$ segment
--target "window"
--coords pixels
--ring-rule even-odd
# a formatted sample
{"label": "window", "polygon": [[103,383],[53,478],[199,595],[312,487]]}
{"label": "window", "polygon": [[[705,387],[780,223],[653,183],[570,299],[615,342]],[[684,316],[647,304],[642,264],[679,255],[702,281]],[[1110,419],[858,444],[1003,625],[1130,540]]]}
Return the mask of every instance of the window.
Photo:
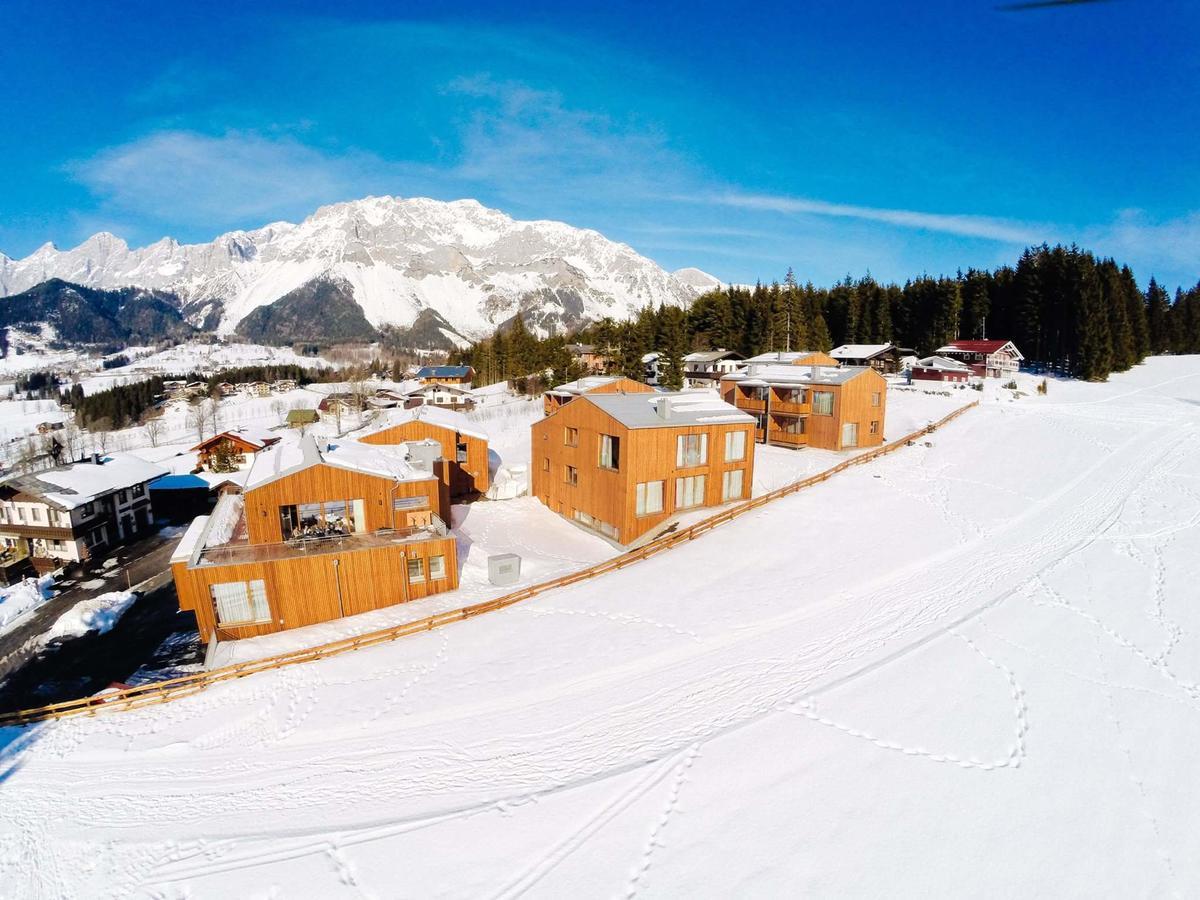
{"label": "window", "polygon": [[564,427],[564,445],[573,447],[578,446],[578,429],[573,427]]}
{"label": "window", "polygon": [[37,522],[43,521],[45,517],[45,512],[42,507],[38,506],[31,507],[32,521]]}
{"label": "window", "polygon": [[468,446],[466,442],[460,440],[456,442],[456,461],[461,464],[467,463],[468,459]]}
{"label": "window", "polygon": [[271,615],[263,580],[253,580],[248,582],[235,582],[214,584],[209,588],[215,605],[218,625],[246,624],[270,621]]}
{"label": "window", "polygon": [[664,481],[658,481],[636,484],[636,515],[641,516],[663,512]]}
{"label": "window", "polygon": [[780,402],[794,404],[802,404],[806,402],[805,390],[802,388],[792,388],[790,389],[777,389],[777,394]]}
{"label": "window", "polygon": [[707,464],[707,434],[679,435],[677,439],[677,467],[691,467]]}
{"label": "window", "polygon": [[873,392],[871,395],[871,406],[877,408],[881,406],[881,392]]}
{"label": "window", "polygon": [[543,460],[542,470],[547,473],[550,469],[550,461],[549,457],[544,457]]}
{"label": "window", "polygon": [[429,576],[431,580],[442,579],[446,577],[445,559],[443,555],[429,557]]}
{"label": "window", "polygon": [[565,481],[568,485],[577,486],[578,484],[578,471],[576,467],[570,466],[569,465],[564,467],[565,473]]}
{"label": "window", "polygon": [[796,417],[784,416],[775,418],[773,432],[791,435],[802,435],[806,433],[806,418],[802,417]]}
{"label": "window", "polygon": [[412,497],[398,497],[393,499],[393,511],[399,511],[423,508],[428,506],[428,498],[424,495]]}
{"label": "window", "polygon": [[745,459],[746,451],[746,431],[731,431],[726,433],[725,438],[725,462],[741,461]]}
{"label": "window", "polygon": [[738,469],[725,472],[723,478],[723,484],[722,497],[723,501],[728,501],[740,499],[744,496],[744,470]]}
{"label": "window", "polygon": [[706,475],[676,478],[676,498],[675,503],[676,509],[686,509],[703,505],[705,501],[705,493]]}
{"label": "window", "polygon": [[425,581],[424,559],[418,557],[416,558],[410,558],[407,562],[407,572],[409,583],[420,583]]}
{"label": "window", "polygon": [[844,423],[842,429],[842,442],[843,448],[853,448],[858,446],[858,428],[857,423]]}
{"label": "window", "polygon": [[614,470],[619,469],[619,458],[620,442],[618,437],[601,433],[599,443],[599,467]]}
{"label": "window", "polygon": [[93,502],[88,502],[83,508],[83,517],[89,517],[93,515],[95,510]]}
{"label": "window", "polygon": [[364,501],[360,499],[349,500],[341,499],[318,502],[279,506],[279,512],[282,536],[285,540],[303,538],[315,538],[356,533],[366,531]]}
{"label": "window", "polygon": [[834,396],[832,392],[824,391],[813,391],[813,410],[814,414],[823,415],[833,415],[834,400]]}
{"label": "window", "polygon": [[869,430],[870,434],[875,435],[879,434],[879,421],[874,420],[870,422],[870,428]]}

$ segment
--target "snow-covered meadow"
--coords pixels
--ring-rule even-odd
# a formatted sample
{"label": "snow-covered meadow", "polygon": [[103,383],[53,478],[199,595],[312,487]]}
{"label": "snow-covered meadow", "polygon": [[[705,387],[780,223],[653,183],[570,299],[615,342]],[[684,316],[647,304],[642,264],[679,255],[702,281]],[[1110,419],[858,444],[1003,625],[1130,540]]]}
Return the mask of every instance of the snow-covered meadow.
{"label": "snow-covered meadow", "polygon": [[169,705],[0,732],[0,893],[89,897],[390,896],[1070,895],[1192,895],[1200,885],[1200,863],[1191,847],[1200,817],[1192,749],[1200,739],[1200,608],[1192,601],[1200,567],[1200,358],[1157,358],[1103,385],[1051,382],[1048,397],[988,390],[980,407],[918,444],[761,509],[659,557],[496,613],[380,647],[228,683]]}

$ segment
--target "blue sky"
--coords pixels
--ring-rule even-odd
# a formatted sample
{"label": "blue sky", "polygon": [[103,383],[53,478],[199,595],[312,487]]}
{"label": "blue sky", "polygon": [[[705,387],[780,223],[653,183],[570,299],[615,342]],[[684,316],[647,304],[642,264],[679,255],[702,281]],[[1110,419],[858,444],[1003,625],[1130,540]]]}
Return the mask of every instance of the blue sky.
{"label": "blue sky", "polygon": [[999,11],[992,0],[932,0],[928,2],[570,3],[345,4],[333,17],[330,4],[49,3],[0,0],[2,87],[0,91],[0,251],[19,258],[47,240],[69,247],[97,230],[110,230],[137,246],[169,234],[183,241],[207,240],[226,230],[302,218],[321,204],[373,194],[477,199],[520,218],[558,218],[626,242],[670,269],[692,264],[734,282],[779,279],[790,264],[802,279],[826,283],[849,273],[892,279],[1012,261],[1026,243],[1074,241],[1132,264],[1140,279],[1191,285],[1200,275],[1200,55],[1194,51],[1200,8],[1189,0],[1118,0],[1020,12]]}

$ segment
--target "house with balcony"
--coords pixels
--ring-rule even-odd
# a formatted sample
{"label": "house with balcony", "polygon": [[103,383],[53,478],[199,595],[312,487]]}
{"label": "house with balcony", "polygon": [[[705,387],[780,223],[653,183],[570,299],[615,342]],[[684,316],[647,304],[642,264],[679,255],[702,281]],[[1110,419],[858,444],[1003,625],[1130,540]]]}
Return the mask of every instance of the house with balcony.
{"label": "house with balcony", "polygon": [[235,466],[243,466],[249,457],[278,442],[281,438],[280,434],[266,429],[248,426],[216,433],[190,449],[197,454],[197,465],[199,469],[213,469],[214,460],[223,457]]}
{"label": "house with balcony", "polygon": [[829,355],[841,365],[856,367],[870,367],[882,374],[896,374],[904,368],[904,358],[916,355],[913,350],[898,347],[889,342],[881,344],[845,344],[831,350]]}
{"label": "house with balcony", "polygon": [[588,374],[603,374],[610,364],[611,358],[609,354],[598,349],[593,345],[587,344],[573,343],[565,345],[564,349],[569,353],[574,361]]}
{"label": "house with balcony", "polygon": [[475,407],[475,400],[470,388],[448,383],[426,383],[405,392],[403,404],[407,409],[423,405],[431,405],[469,413]]}
{"label": "house with balcony", "polygon": [[169,473],[167,469],[131,455],[114,453],[38,472],[11,477],[0,483],[0,567],[12,578],[31,568],[42,574],[68,565],[92,563],[101,559],[115,546],[152,532],[154,519],[149,487],[150,482]]}
{"label": "house with balcony", "polygon": [[971,367],[960,361],[937,355],[933,355],[917,361],[910,368],[912,381],[932,381],[948,383],[967,383],[975,375]]}
{"label": "house with balcony", "polygon": [[684,378],[683,388],[717,388],[721,377],[737,370],[745,364],[743,356],[736,352],[723,349],[691,352],[683,357]]}
{"label": "house with balcony", "polygon": [[547,416],[575,398],[589,393],[653,393],[655,389],[649,385],[641,383],[627,377],[615,375],[611,376],[586,376],[575,381],[562,384],[544,392],[543,397],[544,411]]}
{"label": "house with balcony", "polygon": [[958,340],[936,350],[937,355],[958,361],[970,367],[974,374],[980,377],[1010,378],[1016,375],[1024,358],[1013,342],[1004,340]]}
{"label": "house with balcony", "polygon": [[707,393],[587,393],[533,424],[531,432],[531,493],[552,511],[621,545],[627,545],[667,525],[684,512],[750,498],[754,460],[754,418]]}
{"label": "house with balcony", "polygon": [[457,498],[486,493],[490,484],[488,439],[486,432],[461,413],[433,405],[424,405],[413,408],[388,410],[357,438],[363,443],[371,445],[397,445],[418,441],[433,440],[439,445],[442,459],[446,461],[445,470],[450,497]]}
{"label": "house with balcony", "polygon": [[430,455],[424,445],[373,446],[356,441],[319,442],[311,434],[277,444],[256,455],[242,494],[222,495],[211,515],[195,519],[173,554],[171,565],[181,609],[194,611],[202,639],[228,640],[266,634],[373,610],[457,588],[458,574],[455,537],[447,530],[450,501],[440,473],[441,461]]}
{"label": "house with balcony", "polygon": [[416,376],[423,384],[428,385],[438,384],[443,385],[450,385],[469,390],[473,382],[476,373],[473,367],[461,365],[443,365],[439,366],[424,366],[417,371]]}
{"label": "house with balcony", "polygon": [[767,364],[753,364],[742,371],[724,376],[721,385],[722,399],[756,418],[755,438],[758,442],[794,448],[813,447],[832,450],[841,450],[877,446],[883,442],[887,400],[887,381],[875,369],[867,367],[838,367]]}

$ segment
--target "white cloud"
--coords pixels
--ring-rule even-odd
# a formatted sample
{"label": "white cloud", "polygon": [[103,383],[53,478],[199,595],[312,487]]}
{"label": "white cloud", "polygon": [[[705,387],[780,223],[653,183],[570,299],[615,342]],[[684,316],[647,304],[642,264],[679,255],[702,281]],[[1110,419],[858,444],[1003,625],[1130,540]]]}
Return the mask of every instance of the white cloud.
{"label": "white cloud", "polygon": [[1119,262],[1135,262],[1140,273],[1145,273],[1145,281],[1152,273],[1183,282],[1184,287],[1190,286],[1200,274],[1200,211],[1188,213],[1178,218],[1155,220],[1142,210],[1128,209],[1121,211],[1109,225],[1086,229],[1081,244],[1104,256],[1111,256]]}

